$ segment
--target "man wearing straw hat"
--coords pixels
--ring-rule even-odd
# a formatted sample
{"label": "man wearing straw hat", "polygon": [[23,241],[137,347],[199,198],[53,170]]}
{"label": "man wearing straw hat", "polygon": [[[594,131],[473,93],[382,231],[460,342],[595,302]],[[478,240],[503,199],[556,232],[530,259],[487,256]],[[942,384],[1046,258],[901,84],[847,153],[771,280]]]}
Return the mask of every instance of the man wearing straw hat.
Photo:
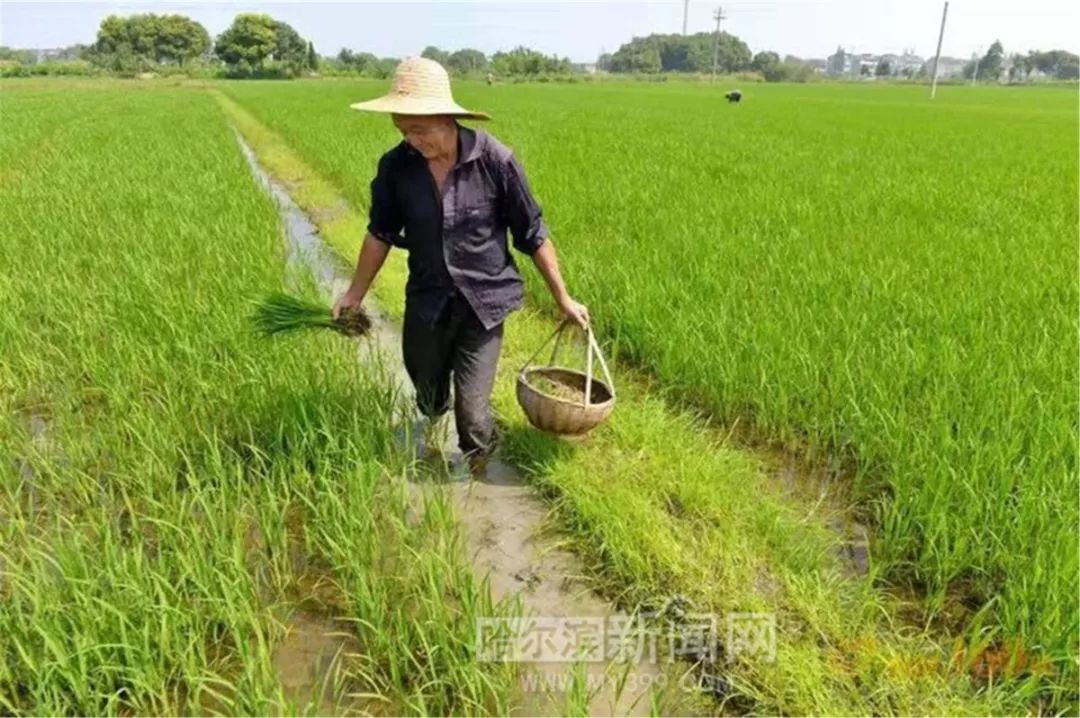
{"label": "man wearing straw hat", "polygon": [[555,250],[522,168],[512,151],[486,132],[461,126],[458,119],[488,120],[488,114],[466,110],[453,101],[448,73],[437,61],[412,57],[398,64],[388,95],[351,105],[352,109],[388,113],[404,140],[381,157],[372,183],[369,222],[351,285],[334,306],[334,315],[361,303],[392,246],[407,250],[409,272],[402,340],[404,363],[415,388],[419,410],[433,422],[450,410],[450,386],[453,381],[454,411],[460,447],[474,471],[482,471],[497,437],[490,402],[506,316],[523,304],[523,283],[507,244],[508,229],[515,249],[531,257],[563,314],[584,327],[589,321],[587,308],[570,297],[560,276]]}

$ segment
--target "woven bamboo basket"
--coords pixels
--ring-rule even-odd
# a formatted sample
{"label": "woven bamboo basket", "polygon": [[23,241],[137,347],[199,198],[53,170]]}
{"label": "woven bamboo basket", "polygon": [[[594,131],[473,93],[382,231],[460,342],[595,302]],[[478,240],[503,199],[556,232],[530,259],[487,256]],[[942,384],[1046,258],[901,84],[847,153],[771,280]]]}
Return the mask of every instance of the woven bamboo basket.
{"label": "woven bamboo basket", "polygon": [[[616,399],[613,383],[606,363],[590,328],[585,330],[587,337],[586,371],[554,365],[566,328],[571,325],[567,319],[525,364],[519,373],[516,385],[517,400],[532,425],[542,431],[559,435],[583,435],[604,421],[612,412]],[[555,342],[549,363],[545,366],[535,366],[531,363],[552,340]],[[544,388],[544,384],[555,385],[583,398],[579,401],[556,395]],[[593,377],[593,356],[600,362],[606,382]]]}

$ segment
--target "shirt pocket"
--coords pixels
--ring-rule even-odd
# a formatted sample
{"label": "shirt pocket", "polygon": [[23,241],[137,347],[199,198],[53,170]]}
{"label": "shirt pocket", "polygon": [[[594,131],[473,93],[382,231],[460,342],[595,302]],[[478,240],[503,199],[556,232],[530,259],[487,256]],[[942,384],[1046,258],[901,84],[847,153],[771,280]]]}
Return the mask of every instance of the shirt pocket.
{"label": "shirt pocket", "polygon": [[470,197],[465,203],[462,214],[463,221],[466,225],[471,226],[485,223],[490,224],[494,222],[495,204],[492,198],[485,196],[481,197]]}
{"label": "shirt pocket", "polygon": [[496,204],[492,198],[487,196],[471,197],[464,204],[461,214],[461,228],[463,236],[472,244],[482,243],[491,239],[497,220],[496,214],[497,208]]}
{"label": "shirt pocket", "polygon": [[457,238],[461,258],[468,268],[490,275],[495,274],[502,270],[506,262],[505,251],[501,249],[496,241],[498,221],[497,215],[498,207],[494,199],[488,196],[469,198],[462,211],[460,230]]}

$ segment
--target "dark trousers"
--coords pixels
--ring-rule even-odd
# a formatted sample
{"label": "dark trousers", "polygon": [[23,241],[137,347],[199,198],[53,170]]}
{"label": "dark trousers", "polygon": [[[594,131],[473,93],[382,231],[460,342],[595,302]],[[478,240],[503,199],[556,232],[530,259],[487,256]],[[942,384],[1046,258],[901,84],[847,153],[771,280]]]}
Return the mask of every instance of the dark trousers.
{"label": "dark trousers", "polygon": [[403,356],[406,369],[415,388],[417,404],[422,414],[433,419],[449,410],[451,379],[453,383],[455,421],[461,450],[467,454],[489,454],[495,447],[496,433],[490,398],[493,389],[503,333],[503,324],[489,330],[480,322],[464,297],[454,294],[433,327],[406,308],[403,326]]}

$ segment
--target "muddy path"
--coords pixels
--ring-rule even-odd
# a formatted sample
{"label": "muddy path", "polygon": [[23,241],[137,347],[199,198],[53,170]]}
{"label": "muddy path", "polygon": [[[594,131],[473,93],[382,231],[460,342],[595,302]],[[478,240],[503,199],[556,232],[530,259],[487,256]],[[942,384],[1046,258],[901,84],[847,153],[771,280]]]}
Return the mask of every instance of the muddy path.
{"label": "muddy path", "polygon": [[[561,538],[551,525],[547,506],[516,468],[494,457],[485,476],[473,478],[463,464],[452,422],[448,421],[432,457],[418,463],[408,476],[410,492],[418,508],[434,492],[447,492],[453,503],[468,556],[478,577],[487,579],[494,601],[518,601],[525,620],[521,625],[526,632],[539,626],[559,632],[571,626],[595,626],[625,615],[591,589],[585,567],[577,556],[561,547]],[[551,649],[539,660],[523,663],[518,713],[522,715],[566,715],[586,695],[588,715],[693,714],[701,711],[690,690],[684,690],[686,665],[666,665],[646,654],[640,661],[591,660],[577,663]],[[317,696],[332,678],[336,658],[349,649],[349,640],[329,618],[299,613],[287,626],[288,633],[273,660],[289,697]],[[348,285],[349,271],[321,241],[316,226],[292,200],[287,191],[261,168],[252,150],[238,133],[237,139],[256,177],[278,203],[286,235],[287,260],[291,266],[308,268],[327,297],[337,296]],[[412,397],[412,389],[401,360],[399,331],[370,300],[364,300],[373,320],[373,331],[359,343],[359,361],[376,363],[405,396]],[[399,439],[414,446],[419,456],[425,452],[422,426],[405,410],[399,418]]]}

